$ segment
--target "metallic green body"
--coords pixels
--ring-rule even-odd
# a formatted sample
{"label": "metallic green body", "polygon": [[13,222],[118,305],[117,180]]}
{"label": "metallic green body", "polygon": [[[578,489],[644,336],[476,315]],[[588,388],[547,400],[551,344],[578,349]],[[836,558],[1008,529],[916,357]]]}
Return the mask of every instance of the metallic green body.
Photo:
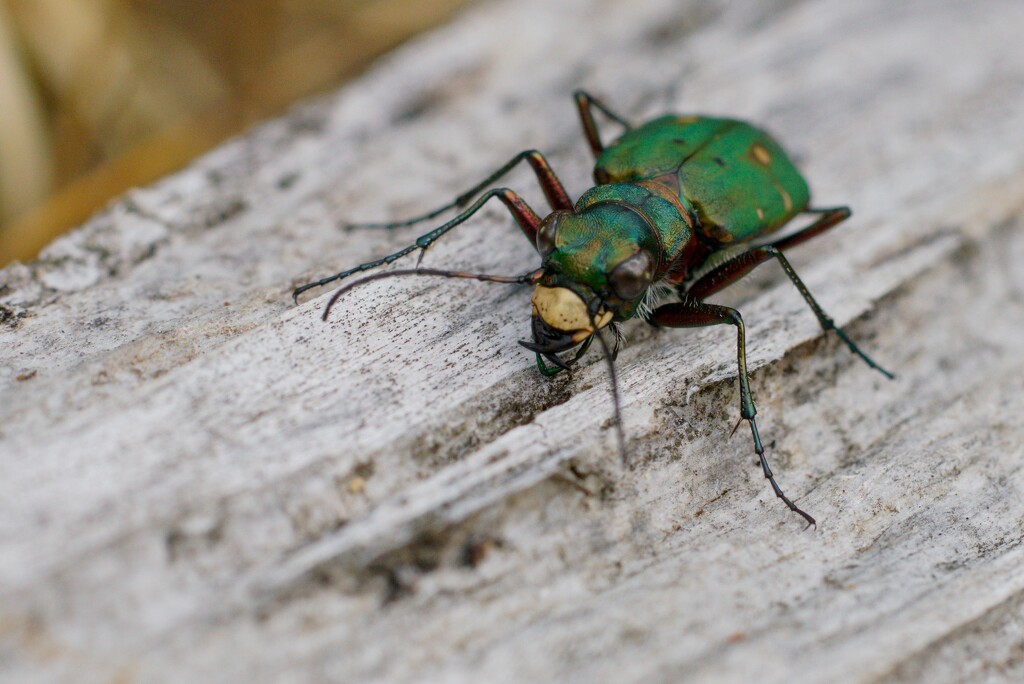
{"label": "metallic green body", "polygon": [[699,224],[697,229],[701,237],[717,246],[747,241],[776,230],[806,208],[810,199],[807,183],[778,143],[765,132],[741,121],[707,117],[679,117],[670,115],[655,119],[627,132],[607,147],[596,161],[594,175],[598,183],[620,183],[654,179],[674,185],[683,206],[692,211]]}
{"label": "metallic green body", "polygon": [[[560,277],[548,283],[577,289],[575,285],[584,285],[594,292],[608,291],[607,277],[617,266],[641,249],[655,257],[656,278],[660,280],[670,269],[672,265],[692,252],[695,242],[690,218],[673,195],[654,183],[622,183],[597,186],[583,194],[575,205],[575,213],[563,220],[558,231],[555,246],[546,263]],[[633,316],[641,300],[623,301],[616,312],[616,320],[624,320]]]}
{"label": "metallic green body", "polygon": [[[324,309],[323,320],[340,296],[355,285],[384,278],[411,275],[472,279],[484,282],[533,285],[531,339],[519,343],[536,354],[538,371],[549,377],[571,370],[596,339],[608,364],[621,455],[626,456],[614,361],[619,337],[614,323],[642,314],[651,325],[680,328],[726,325],[735,326],[741,419],[748,422],[759,464],[776,497],[811,526],[816,520],[786,497],[770,469],[755,420],[756,410],[747,371],[745,325],[739,311],[706,300],[765,262],[776,260],[825,330],[834,332],[855,355],[890,379],[894,376],[868,357],[819,305],[783,253],[833,228],[851,215],[848,207],[810,208],[808,185],[783,150],[768,134],[746,123],[726,118],[663,116],[636,128],[583,90],[574,94],[586,140],[597,158],[594,173],[596,184],[574,203],[541,152],[524,150],[481,182],[446,205],[412,219],[373,226],[394,229],[430,220],[455,207],[463,211],[395,252],[296,288],[293,295],[393,262],[417,251],[422,255],[433,243],[477,213],[492,198],[500,199],[543,260],[540,269],[514,276],[417,267],[376,273],[338,289]],[[542,218],[514,190],[491,186],[523,161],[530,165],[552,211]],[[627,130],[605,147],[593,114],[595,109]],[[803,212],[817,219],[784,237],[762,239]],[[616,341],[612,348],[599,332],[607,326],[615,331]],[[678,296],[672,301],[660,301],[666,285]]]}
{"label": "metallic green body", "polygon": [[[544,262],[551,272],[543,284],[572,288],[588,301],[592,293],[608,292],[608,275],[622,262],[642,249],[655,258],[654,280],[679,284],[702,267],[708,257],[734,244],[743,243],[775,231],[807,207],[810,198],[807,184],[783,150],[768,134],[742,121],[705,117],[680,117],[671,115],[655,119],[629,131],[605,148],[596,161],[594,175],[599,184],[579,197],[572,214],[561,219],[553,251]],[[616,321],[636,315],[641,299],[612,301]]]}

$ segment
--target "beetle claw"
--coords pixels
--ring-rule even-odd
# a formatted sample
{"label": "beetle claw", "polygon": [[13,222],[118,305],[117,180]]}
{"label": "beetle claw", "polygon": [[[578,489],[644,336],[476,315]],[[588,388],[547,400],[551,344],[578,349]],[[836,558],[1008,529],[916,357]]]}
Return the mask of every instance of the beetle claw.
{"label": "beetle claw", "polygon": [[517,342],[525,348],[536,353],[540,354],[544,353],[546,345],[542,345],[538,343],[530,341],[525,340],[521,340]]}
{"label": "beetle claw", "polygon": [[571,367],[573,361],[565,361],[555,354],[544,354],[545,359],[563,370],[571,373],[572,369]]}

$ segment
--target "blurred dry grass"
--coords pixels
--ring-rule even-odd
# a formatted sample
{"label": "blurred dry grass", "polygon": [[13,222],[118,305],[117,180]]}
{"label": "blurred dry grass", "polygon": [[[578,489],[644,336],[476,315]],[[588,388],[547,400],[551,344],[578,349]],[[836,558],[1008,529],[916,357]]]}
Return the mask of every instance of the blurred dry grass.
{"label": "blurred dry grass", "polygon": [[81,222],[126,188],[154,181],[254,121],[272,115],[300,97],[330,88],[359,71],[373,58],[416,33],[441,22],[467,0],[195,0],[0,0],[0,267],[15,259],[30,259],[55,236]]}

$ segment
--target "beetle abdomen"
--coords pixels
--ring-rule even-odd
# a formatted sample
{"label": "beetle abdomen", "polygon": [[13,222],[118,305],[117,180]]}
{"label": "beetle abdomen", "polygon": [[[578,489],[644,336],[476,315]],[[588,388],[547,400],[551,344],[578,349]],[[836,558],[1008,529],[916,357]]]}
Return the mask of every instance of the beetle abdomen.
{"label": "beetle abdomen", "polygon": [[674,174],[678,180],[681,200],[693,210],[699,222],[698,234],[710,243],[722,245],[747,241],[777,229],[806,207],[809,201],[809,190],[806,182],[780,145],[765,132],[741,121],[720,118],[666,116],[651,121],[626,133],[603,151],[595,166],[595,178],[604,183],[634,182]]}

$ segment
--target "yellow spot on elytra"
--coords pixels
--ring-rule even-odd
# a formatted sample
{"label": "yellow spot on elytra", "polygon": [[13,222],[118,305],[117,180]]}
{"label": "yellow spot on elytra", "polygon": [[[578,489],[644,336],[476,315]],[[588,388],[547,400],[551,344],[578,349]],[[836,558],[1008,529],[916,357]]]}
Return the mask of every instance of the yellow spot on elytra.
{"label": "yellow spot on elytra", "polygon": [[771,156],[769,152],[765,147],[758,143],[756,143],[751,147],[751,152],[756,161],[764,165],[768,165],[771,161]]}
{"label": "yellow spot on elytra", "polygon": [[700,117],[690,115],[692,116],[685,116],[677,117],[676,120],[679,123],[692,123],[698,121]]}
{"label": "yellow spot on elytra", "polygon": [[783,200],[785,211],[788,212],[792,210],[793,206],[791,197],[787,191],[783,188],[779,188],[780,194]]}
{"label": "yellow spot on elytra", "polygon": [[759,220],[764,220],[764,213],[763,208],[759,207],[755,209]]}

